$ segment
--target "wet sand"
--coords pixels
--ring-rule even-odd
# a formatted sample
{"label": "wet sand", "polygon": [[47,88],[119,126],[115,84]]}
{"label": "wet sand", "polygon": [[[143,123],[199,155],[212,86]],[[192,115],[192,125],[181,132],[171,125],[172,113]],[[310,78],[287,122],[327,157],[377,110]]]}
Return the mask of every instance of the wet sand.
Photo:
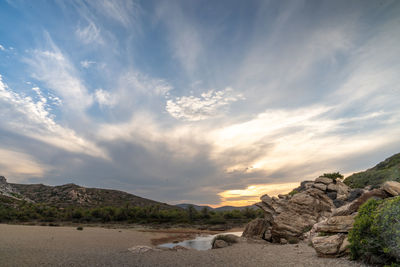
{"label": "wet sand", "polygon": [[242,243],[223,249],[204,251],[187,250],[183,251],[152,251],[141,254],[134,254],[127,249],[139,245],[153,246],[154,240],[165,238],[175,238],[180,230],[167,230],[147,231],[143,229],[111,229],[87,227],[82,231],[78,231],[75,227],[57,227],[12,225],[0,224],[0,266],[332,266],[362,266],[344,259],[323,259],[316,256],[314,249],[305,244],[280,246],[264,243]]}

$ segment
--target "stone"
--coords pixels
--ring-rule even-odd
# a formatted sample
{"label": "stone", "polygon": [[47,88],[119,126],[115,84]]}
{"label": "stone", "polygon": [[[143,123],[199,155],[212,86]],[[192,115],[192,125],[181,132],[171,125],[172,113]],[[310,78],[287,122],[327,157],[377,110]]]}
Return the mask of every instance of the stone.
{"label": "stone", "polygon": [[145,253],[150,251],[154,251],[158,250],[148,246],[142,246],[138,245],[140,246],[135,246],[127,249],[131,252],[137,254]]}
{"label": "stone", "polygon": [[366,192],[365,190],[360,188],[355,188],[357,189],[352,189],[349,194],[347,201],[351,202],[358,198],[365,192]]}
{"label": "stone", "polygon": [[264,239],[264,237],[265,233],[270,226],[270,223],[266,220],[262,218],[257,218],[248,223],[245,228],[242,234],[243,237],[260,239]]}
{"label": "stone", "polygon": [[272,242],[280,243],[281,238],[288,240],[292,238],[296,238],[300,239],[303,238],[304,233],[309,231],[315,223],[319,221],[323,217],[329,217],[334,206],[332,200],[322,191],[313,187],[303,192],[297,193],[288,201],[276,203],[273,205],[279,205],[280,213],[275,213],[271,222],[271,238]]}
{"label": "stone", "polygon": [[265,231],[263,239],[267,241],[271,241],[272,237],[271,229],[269,229]]}
{"label": "stone", "polygon": [[334,182],[333,179],[325,177],[319,176],[321,177],[319,177],[315,179],[315,183],[324,183],[322,184],[328,185]]}
{"label": "stone", "polygon": [[270,206],[272,205],[272,198],[268,196],[270,195],[266,194],[260,197],[260,199],[261,201]]}
{"label": "stone", "polygon": [[212,247],[214,249],[223,248],[229,246],[229,244],[223,240],[215,240]]}
{"label": "stone", "polygon": [[189,250],[189,248],[179,245],[177,245],[173,247],[172,246],[172,250],[179,251],[185,250]]}
{"label": "stone", "polygon": [[285,238],[281,238],[280,240],[280,244],[284,245],[288,243],[288,242]]}
{"label": "stone", "polygon": [[392,196],[396,196],[400,195],[400,183],[399,183],[395,181],[388,181],[383,184],[382,189]]}
{"label": "stone", "polygon": [[355,215],[350,215],[346,216],[334,216],[316,225],[316,231],[318,232],[333,233],[347,233],[353,228],[354,220]]}
{"label": "stone", "polygon": [[327,195],[330,199],[335,200],[337,197],[337,193],[335,192],[328,192]]}
{"label": "stone", "polygon": [[339,199],[334,199],[336,200],[333,200],[334,205],[337,209],[338,208],[342,206],[345,205],[346,202],[343,200]]}
{"label": "stone", "polygon": [[339,208],[334,211],[333,210],[332,216],[343,216],[352,214],[358,211],[359,207],[363,204],[369,199],[372,198],[379,199],[383,199],[389,197],[389,195],[382,189],[375,189],[373,190],[364,192],[359,198],[350,203]]}
{"label": "stone", "polygon": [[339,249],[338,253],[341,254],[349,254],[350,252],[350,242],[348,241],[348,237],[346,236],[343,241]]}
{"label": "stone", "polygon": [[337,199],[345,201],[343,200],[345,200],[349,197],[351,189],[347,185],[340,181],[336,181],[336,183],[329,184],[327,187],[327,191],[334,192],[338,193],[337,194]]}
{"label": "stone", "polygon": [[345,237],[345,235],[343,234],[334,234],[336,235],[328,236],[317,236],[313,238],[312,239],[312,244],[316,251],[319,257],[331,257],[336,255],[339,251],[340,247],[342,244]]}
{"label": "stone", "polygon": [[327,187],[328,186],[322,183],[316,183],[312,185],[314,186],[312,187],[319,189],[323,191],[326,191]]}

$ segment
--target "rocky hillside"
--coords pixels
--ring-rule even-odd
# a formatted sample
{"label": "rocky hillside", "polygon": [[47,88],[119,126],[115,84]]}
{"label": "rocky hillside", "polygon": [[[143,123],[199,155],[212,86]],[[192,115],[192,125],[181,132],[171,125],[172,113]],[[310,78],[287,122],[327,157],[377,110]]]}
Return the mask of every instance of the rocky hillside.
{"label": "rocky hillside", "polygon": [[126,205],[143,207],[146,206],[156,205],[163,209],[175,209],[177,208],[164,203],[162,203],[133,195],[122,191],[105,189],[91,188],[87,188],[73,184],[69,184],[58,186],[49,186],[41,184],[19,184],[7,183],[6,178],[0,175],[0,195],[7,198],[12,198],[18,200],[32,201],[36,203],[42,203],[50,206],[61,207],[75,206],[89,208],[93,208],[103,206],[121,207]]}
{"label": "rocky hillside", "polygon": [[392,156],[381,162],[374,167],[365,171],[353,174],[345,179],[344,183],[353,188],[363,188],[369,185],[373,188],[377,188],[381,185],[386,181],[395,181],[400,182],[400,153],[399,153]]}
{"label": "rocky hillside", "polygon": [[[288,194],[271,197],[267,195],[260,196],[261,202],[255,204],[264,211],[264,218],[258,218],[247,224],[242,236],[249,238],[263,239],[269,242],[285,244],[290,243],[296,243],[302,240],[308,240],[315,249],[318,255],[324,257],[336,257],[349,254],[350,242],[347,235],[353,228],[359,208],[370,199],[379,200],[390,200],[400,196],[400,183],[392,180],[399,180],[399,172],[400,154],[396,154],[368,170],[351,176],[345,180],[347,184],[357,187],[367,185],[363,188],[351,188],[339,179],[335,179],[326,174],[317,178],[313,181],[305,181],[298,187]],[[390,218],[392,222],[397,222],[396,227],[399,227],[400,218],[398,210],[394,210],[397,217]],[[393,247],[398,248],[400,243]],[[400,253],[397,258],[400,259]]]}
{"label": "rocky hillside", "polygon": [[7,202],[13,202],[23,200],[30,202],[32,202],[30,199],[22,195],[18,190],[8,183],[7,182],[6,178],[4,176],[0,176],[0,195],[2,198],[7,200]]}

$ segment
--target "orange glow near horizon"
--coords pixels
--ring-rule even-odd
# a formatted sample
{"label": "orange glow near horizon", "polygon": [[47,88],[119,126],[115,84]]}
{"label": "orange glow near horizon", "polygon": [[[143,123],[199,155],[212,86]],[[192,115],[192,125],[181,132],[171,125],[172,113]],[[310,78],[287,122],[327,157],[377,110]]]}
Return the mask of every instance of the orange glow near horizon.
{"label": "orange glow near horizon", "polygon": [[261,184],[251,185],[244,189],[232,190],[228,190],[218,193],[221,198],[221,203],[218,205],[213,205],[213,207],[226,206],[243,206],[252,205],[260,201],[260,197],[265,194],[267,194],[270,196],[276,196],[279,194],[284,194],[289,192],[293,189],[299,186],[299,182],[290,183],[272,184]]}

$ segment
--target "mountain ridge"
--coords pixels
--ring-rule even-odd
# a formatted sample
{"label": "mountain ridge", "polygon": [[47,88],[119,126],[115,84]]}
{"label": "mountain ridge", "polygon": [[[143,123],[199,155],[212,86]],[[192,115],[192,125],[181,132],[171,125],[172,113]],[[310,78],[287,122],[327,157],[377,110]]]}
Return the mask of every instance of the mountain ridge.
{"label": "mountain ridge", "polygon": [[87,208],[91,208],[103,206],[111,206],[115,207],[127,205],[142,207],[147,206],[157,206],[161,209],[176,209],[177,207],[164,203],[141,197],[125,192],[119,190],[83,187],[72,183],[57,186],[53,186],[41,184],[26,184],[8,183],[4,176],[0,176],[0,195],[13,200],[14,201],[25,201],[39,203],[61,208],[65,208],[69,206],[75,206]]}

